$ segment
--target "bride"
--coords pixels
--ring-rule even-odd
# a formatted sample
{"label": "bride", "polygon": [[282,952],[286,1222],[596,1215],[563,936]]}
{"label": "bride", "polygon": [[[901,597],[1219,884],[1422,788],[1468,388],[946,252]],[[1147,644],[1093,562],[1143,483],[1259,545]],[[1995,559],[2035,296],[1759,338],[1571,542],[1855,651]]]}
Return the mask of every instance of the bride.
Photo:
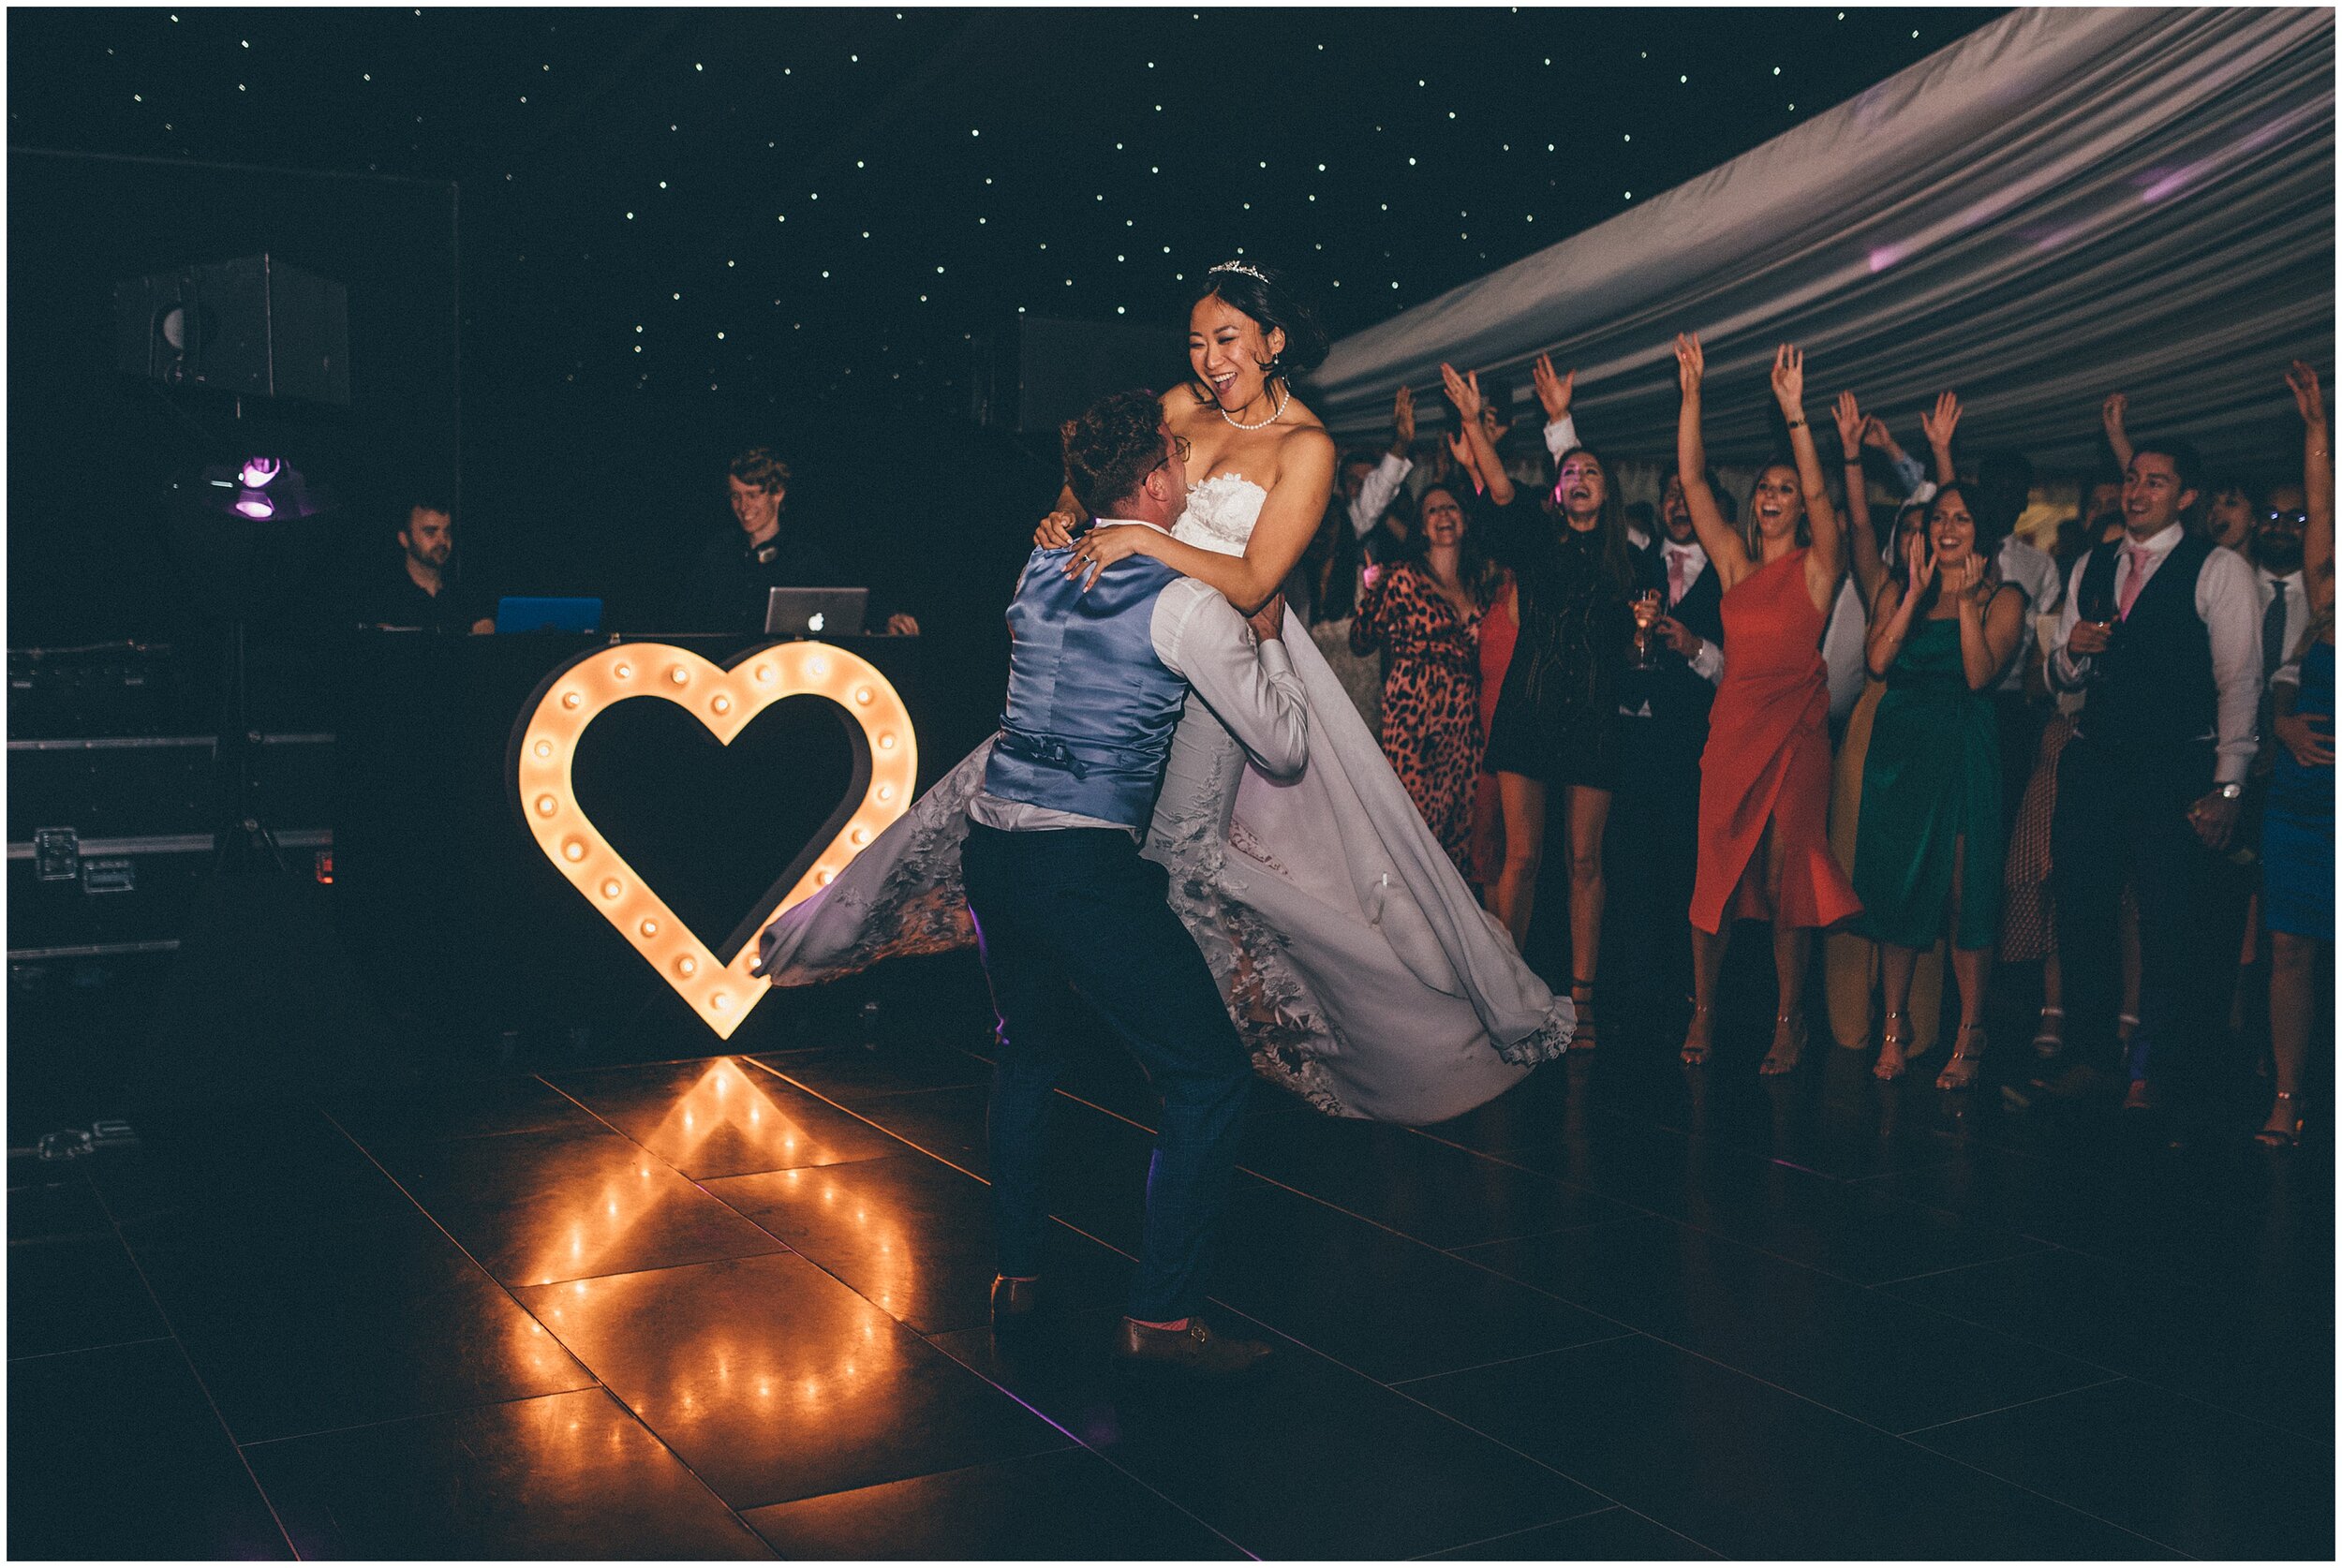
{"label": "bride", "polygon": [[[1279,785],[1251,767],[1227,730],[1192,694],[1177,732],[1144,852],[1169,869],[1169,900],[1203,951],[1261,1073],[1329,1115],[1415,1124],[1444,1120],[1487,1102],[1567,1047],[1575,1013],[1523,964],[1503,928],[1485,913],[1427,828],[1331,670],[1289,614],[1286,646],[1310,703],[1310,764],[1298,779]],[[1132,525],[1093,528],[1068,556],[1066,570],[1085,577],[1143,552],[1250,608],[1275,595],[1321,521],[1336,469],[1334,442],[1286,380],[1321,362],[1327,342],[1309,309],[1268,269],[1236,260],[1213,269],[1190,315],[1191,381],[1162,397],[1167,427],[1189,442],[1196,482],[1172,536]],[[829,980],[892,955],[938,951],[971,942],[957,870],[967,803],[982,787],[986,741],[821,891],[775,920],[761,936],[759,974],[782,986]],[[1062,546],[1072,518],[1062,511],[1043,522],[1037,543]]]}

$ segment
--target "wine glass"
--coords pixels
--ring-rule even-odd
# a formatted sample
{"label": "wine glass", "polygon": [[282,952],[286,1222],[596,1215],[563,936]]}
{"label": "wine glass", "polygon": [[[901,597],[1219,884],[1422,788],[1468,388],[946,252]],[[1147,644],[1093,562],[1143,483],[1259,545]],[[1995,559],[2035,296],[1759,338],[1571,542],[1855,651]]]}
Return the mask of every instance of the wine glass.
{"label": "wine glass", "polygon": [[2076,601],[2077,613],[2080,619],[2093,623],[2112,635],[2119,621],[2115,598],[2111,584],[2098,583],[2086,574]]}
{"label": "wine glass", "polygon": [[1652,629],[1661,614],[1663,602],[1661,591],[1655,588],[1642,590],[1630,603],[1636,625],[1634,667],[1639,670],[1649,670],[1657,667]]}

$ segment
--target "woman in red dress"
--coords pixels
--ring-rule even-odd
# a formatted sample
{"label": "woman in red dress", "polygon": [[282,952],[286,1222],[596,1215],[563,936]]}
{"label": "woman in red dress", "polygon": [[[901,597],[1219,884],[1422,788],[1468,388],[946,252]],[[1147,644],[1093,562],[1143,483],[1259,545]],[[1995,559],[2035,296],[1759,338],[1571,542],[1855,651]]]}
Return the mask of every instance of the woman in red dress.
{"label": "woman in red dress", "polygon": [[1807,1039],[1802,998],[1813,929],[1833,925],[1861,909],[1827,840],[1832,764],[1826,725],[1829,697],[1819,643],[1844,563],[1841,530],[1826,489],[1816,448],[1801,409],[1802,352],[1786,344],[1777,350],[1771,381],[1788,430],[1795,464],[1775,462],[1759,472],[1741,533],[1727,525],[1707,482],[1699,395],[1704,360],[1697,338],[1680,334],[1675,342],[1682,392],[1678,457],[1687,508],[1720,579],[1727,659],[1701,762],[1698,865],[1691,908],[1695,980],[1694,1012],[1682,1054],[1687,1065],[1705,1062],[1712,1046],[1712,1005],[1734,917],[1771,919],[1779,998],[1772,1043],[1758,1071],[1774,1075],[1795,1068]]}

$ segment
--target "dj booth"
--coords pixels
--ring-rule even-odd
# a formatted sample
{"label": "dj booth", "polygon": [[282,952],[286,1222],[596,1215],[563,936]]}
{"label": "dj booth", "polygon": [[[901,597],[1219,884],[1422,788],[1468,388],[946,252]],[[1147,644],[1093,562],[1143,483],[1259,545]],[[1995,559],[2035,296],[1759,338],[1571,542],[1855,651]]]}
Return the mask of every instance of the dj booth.
{"label": "dj booth", "polygon": [[[816,835],[841,820],[842,799],[867,782],[872,746],[882,743],[904,780],[899,744],[919,745],[929,703],[919,638],[861,637],[792,643],[761,636],[455,635],[367,630],[340,634],[329,647],[335,741],[332,830],[335,925],[357,971],[385,1008],[463,1035],[647,1022],[703,1035],[682,987],[653,964],[637,929],[654,924],[598,908],[596,893],[619,897],[620,877],[566,875],[556,855],[584,858],[575,838],[538,832],[562,811],[589,823],[596,852],[629,873],[627,898],[655,896],[720,966],[733,959],[729,941]],[[710,683],[852,665],[857,658],[880,675],[829,696],[792,695],[769,702],[724,744],[710,726],[747,713]],[[885,686],[900,698],[912,734],[856,735],[854,702],[886,703]],[[559,803],[526,780],[555,747],[536,715],[561,732],[570,791]],[[918,747],[914,778],[888,816],[957,759]]]}

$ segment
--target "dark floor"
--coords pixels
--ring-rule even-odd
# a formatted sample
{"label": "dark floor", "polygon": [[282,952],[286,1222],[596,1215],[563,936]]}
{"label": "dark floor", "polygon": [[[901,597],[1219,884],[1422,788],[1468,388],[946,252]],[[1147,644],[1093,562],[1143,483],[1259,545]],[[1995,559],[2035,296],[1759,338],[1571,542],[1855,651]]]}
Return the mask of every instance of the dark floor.
{"label": "dark floor", "polygon": [[141,1149],[10,1173],[8,1553],[11,1557],[1151,1558],[2331,1558],[2334,1554],[2332,1146],[2275,1155],[2221,1137],[2173,1151],[2155,1128],[1933,1091],[1930,1069],[1881,1089],[1858,1056],[1822,1044],[1789,1080],[1756,1079],[1756,1039],[1734,1037],[1700,1074],[1613,1021],[1600,1051],[1545,1071],[1498,1104],[1428,1132],[1325,1120],[1262,1087],[1224,1235],[1218,1317],[1281,1343],[1268,1370],[1238,1387],[1125,1386],[1104,1356],[1137,1226],[1149,1097],[1119,1059],[1104,1058],[1059,1107],[1061,1219],[1041,1325],[1011,1341],[988,1330],[982,1060],[944,1040],[519,1074],[154,1123]]}

